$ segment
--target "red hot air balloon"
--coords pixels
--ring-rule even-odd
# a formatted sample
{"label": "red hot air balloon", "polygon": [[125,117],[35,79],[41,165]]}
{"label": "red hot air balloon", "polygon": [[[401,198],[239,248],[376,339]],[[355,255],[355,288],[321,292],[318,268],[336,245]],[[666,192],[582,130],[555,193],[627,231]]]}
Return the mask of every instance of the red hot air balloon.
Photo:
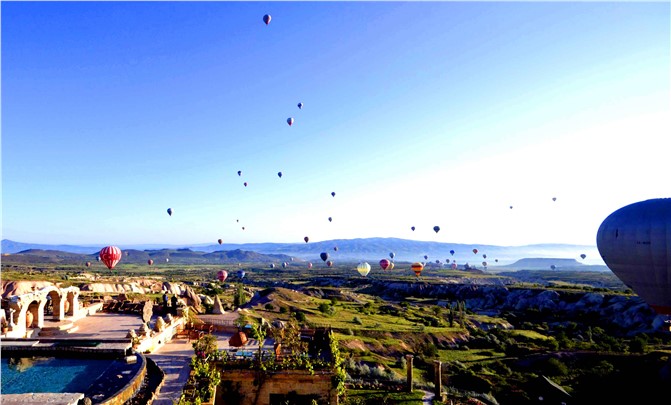
{"label": "red hot air balloon", "polygon": [[223,242],[223,240],[222,239],[218,239],[218,244],[220,244],[220,246]]}
{"label": "red hot air balloon", "polygon": [[305,243],[308,243],[309,242],[309,238],[310,237],[306,236],[304,238]]}
{"label": "red hot air balloon", "polygon": [[269,24],[272,18],[269,14],[267,14],[263,16],[263,21],[266,25],[270,25]]}
{"label": "red hot air balloon", "polygon": [[416,262],[411,265],[412,272],[413,271],[417,277],[419,277],[424,267],[422,263]]}
{"label": "red hot air balloon", "polygon": [[326,264],[328,267],[332,267],[333,266],[333,262],[330,260],[329,259],[326,263]]}
{"label": "red hot air balloon", "polygon": [[151,259],[150,258],[147,262],[149,266],[153,265],[154,261]]}
{"label": "red hot air balloon", "polygon": [[287,122],[289,126],[292,126],[294,122],[294,119],[295,118],[291,117],[287,119]]}
{"label": "red hot air balloon", "polygon": [[384,270],[387,270],[391,262],[387,259],[381,259],[379,263],[381,268]]}
{"label": "red hot air balloon", "polygon": [[479,249],[474,249],[472,250],[474,254],[477,254],[478,250]]}
{"label": "red hot air balloon", "polygon": [[228,274],[227,271],[223,270],[221,270],[217,272],[217,279],[222,282],[224,282],[227,278]]}
{"label": "red hot air balloon", "polygon": [[99,254],[100,257],[103,262],[110,270],[113,269],[120,260],[122,256],[122,252],[118,247],[114,246],[107,246],[102,249]]}

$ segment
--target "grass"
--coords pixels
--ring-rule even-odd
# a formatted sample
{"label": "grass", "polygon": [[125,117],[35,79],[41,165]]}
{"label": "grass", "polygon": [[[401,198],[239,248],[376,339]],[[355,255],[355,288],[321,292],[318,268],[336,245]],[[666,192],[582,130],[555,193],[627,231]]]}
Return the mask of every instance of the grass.
{"label": "grass", "polygon": [[347,391],[347,397],[342,403],[343,405],[376,404],[374,405],[390,404],[421,405],[424,392],[416,390],[412,393],[402,392],[391,392],[376,390],[351,389]]}

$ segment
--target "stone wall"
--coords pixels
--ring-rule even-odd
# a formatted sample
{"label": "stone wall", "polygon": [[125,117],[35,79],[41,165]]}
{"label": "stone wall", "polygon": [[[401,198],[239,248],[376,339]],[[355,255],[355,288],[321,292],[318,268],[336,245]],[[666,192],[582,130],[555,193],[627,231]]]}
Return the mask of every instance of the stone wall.
{"label": "stone wall", "polygon": [[271,398],[278,404],[282,395],[290,395],[309,396],[316,399],[319,404],[327,404],[334,405],[338,404],[337,392],[332,383],[333,372],[316,371],[313,376],[308,371],[298,370],[290,370],[278,372],[259,372],[251,370],[221,370],[221,382],[217,389],[215,401],[215,405],[271,405]]}

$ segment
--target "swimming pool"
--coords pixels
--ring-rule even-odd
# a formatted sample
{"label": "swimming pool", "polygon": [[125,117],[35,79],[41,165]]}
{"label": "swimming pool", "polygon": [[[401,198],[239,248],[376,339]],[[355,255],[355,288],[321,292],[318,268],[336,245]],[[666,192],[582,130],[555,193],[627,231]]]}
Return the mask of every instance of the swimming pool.
{"label": "swimming pool", "polygon": [[83,359],[48,357],[37,357],[7,358],[3,356],[0,363],[0,370],[1,390],[2,394],[45,393],[86,393],[95,381],[109,369],[120,363],[118,360],[102,359]]}

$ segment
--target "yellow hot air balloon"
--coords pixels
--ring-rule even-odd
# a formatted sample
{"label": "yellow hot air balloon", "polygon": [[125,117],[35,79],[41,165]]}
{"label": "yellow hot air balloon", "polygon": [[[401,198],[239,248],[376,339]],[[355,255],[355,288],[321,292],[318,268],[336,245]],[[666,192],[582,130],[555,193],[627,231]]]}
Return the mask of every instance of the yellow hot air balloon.
{"label": "yellow hot air balloon", "polygon": [[423,264],[419,262],[416,262],[411,265],[412,272],[413,271],[418,278],[420,276],[422,271],[423,271],[424,266]]}
{"label": "yellow hot air balloon", "polygon": [[366,277],[369,272],[370,272],[371,268],[371,266],[366,262],[360,262],[357,267],[357,270],[361,276]]}

